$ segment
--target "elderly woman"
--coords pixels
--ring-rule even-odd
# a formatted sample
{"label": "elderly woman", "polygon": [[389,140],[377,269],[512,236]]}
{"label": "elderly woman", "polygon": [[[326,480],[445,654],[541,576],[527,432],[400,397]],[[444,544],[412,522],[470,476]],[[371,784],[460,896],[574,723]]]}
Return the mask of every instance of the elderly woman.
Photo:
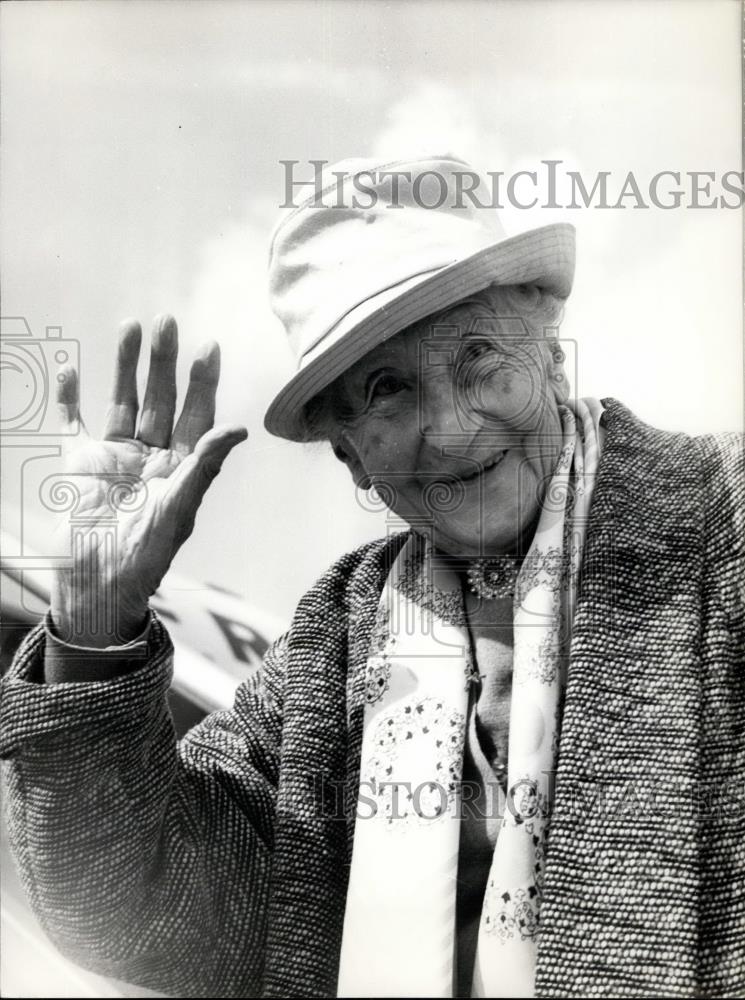
{"label": "elderly woman", "polygon": [[[83,439],[70,456],[70,473],[86,473],[80,504],[93,526],[57,578],[50,612],[18,652],[3,694],[3,741],[11,838],[30,898],[50,936],[73,958],[101,972],[184,996],[729,996],[745,989],[745,696],[741,448],[735,435],[694,438],[648,428],[618,402],[572,399],[556,333],[573,274],[573,230],[555,225],[506,239],[492,213],[463,195],[467,164],[442,156],[387,165],[352,160],[280,222],[271,246],[271,295],[298,356],[298,370],[267,411],[267,429],[290,440],[328,440],[360,490],[372,489],[411,527],[341,557],[300,602],[289,630],[267,653],[262,672],[240,686],[233,709],[210,716],[177,744],[165,700],[173,652],[166,627],[146,604],[192,527],[201,498],[244,428],[212,427],[219,361],[215,344],[195,360],[181,416],[174,427],[176,328],[171,318],[157,323],[139,427],[135,377],[140,338],[138,324],[125,324],[120,339],[114,393],[102,440]],[[114,482],[131,486],[118,512],[119,546],[106,548],[103,511]],[[78,418],[77,377],[67,370],[58,390],[63,420]]]}

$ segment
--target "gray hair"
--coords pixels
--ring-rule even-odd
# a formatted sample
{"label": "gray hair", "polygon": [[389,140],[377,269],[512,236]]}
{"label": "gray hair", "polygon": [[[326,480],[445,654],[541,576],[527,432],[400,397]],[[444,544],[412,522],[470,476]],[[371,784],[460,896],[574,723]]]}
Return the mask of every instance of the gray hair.
{"label": "gray hair", "polygon": [[[529,337],[548,341],[555,336],[563,315],[564,301],[534,284],[506,285],[492,284],[437,313],[427,316],[402,332],[445,323],[454,309],[464,309],[471,320],[490,318],[500,321],[518,319]],[[305,404],[303,420],[305,442],[329,441],[332,426],[344,422],[347,417],[343,392],[340,385],[342,376]]]}

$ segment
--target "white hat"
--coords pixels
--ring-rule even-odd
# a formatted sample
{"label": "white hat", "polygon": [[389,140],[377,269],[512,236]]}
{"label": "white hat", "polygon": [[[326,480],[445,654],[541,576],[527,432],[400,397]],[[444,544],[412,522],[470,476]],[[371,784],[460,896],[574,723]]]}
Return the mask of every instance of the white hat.
{"label": "white hat", "polygon": [[464,161],[449,155],[393,161],[345,160],[326,170],[316,191],[281,219],[271,241],[269,269],[271,306],[284,325],[297,359],[297,371],[272,401],[264,420],[268,432],[292,440],[304,439],[303,413],[306,403],[373,348],[410,325],[490,285],[534,283],[563,299],[570,295],[575,257],[574,226],[556,223],[507,238],[494,208],[483,208],[487,186],[475,186],[476,172]]}

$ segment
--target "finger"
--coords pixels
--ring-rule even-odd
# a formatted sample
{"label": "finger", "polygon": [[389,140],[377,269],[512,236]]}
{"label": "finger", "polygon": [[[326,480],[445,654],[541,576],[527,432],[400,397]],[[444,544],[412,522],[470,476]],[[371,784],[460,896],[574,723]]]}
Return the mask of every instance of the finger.
{"label": "finger", "polygon": [[216,342],[212,341],[204,345],[191,367],[190,379],[184,404],[171,439],[171,448],[182,454],[188,454],[193,451],[201,437],[213,427],[215,414],[215,400],[220,371],[220,349]]}
{"label": "finger", "polygon": [[176,402],[176,364],[178,348],[178,337],[176,321],[171,315],[164,315],[155,319],[153,327],[150,367],[137,437],[144,443],[156,447],[163,448],[168,447],[170,441]]}
{"label": "finger", "polygon": [[111,399],[106,415],[103,438],[134,438],[138,406],[138,400],[136,374],[142,336],[141,325],[135,320],[125,320],[120,327],[114,383]]}
{"label": "finger", "polygon": [[210,485],[220,470],[225,459],[232,449],[247,438],[248,433],[245,427],[238,425],[220,425],[206,433],[198,442],[193,452],[184,459],[169,478],[168,494],[171,499],[178,504],[180,510],[191,509],[195,512]]}
{"label": "finger", "polygon": [[79,381],[76,369],[71,365],[64,365],[58,370],[56,378],[55,399],[58,415],[60,430],[64,442],[69,443],[72,437],[82,435],[87,437],[87,431],[80,415],[79,406]]}

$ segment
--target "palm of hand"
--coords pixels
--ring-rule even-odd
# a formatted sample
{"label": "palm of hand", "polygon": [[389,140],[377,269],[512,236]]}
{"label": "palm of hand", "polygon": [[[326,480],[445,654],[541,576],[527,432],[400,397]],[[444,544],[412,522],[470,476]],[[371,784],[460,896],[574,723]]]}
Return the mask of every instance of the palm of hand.
{"label": "palm of hand", "polygon": [[117,584],[132,605],[142,607],[156,589],[193,524],[193,515],[188,530],[184,519],[191,510],[194,515],[198,506],[197,498],[184,496],[171,476],[185,458],[174,450],[154,447],[135,439],[89,440],[70,453],[66,467],[76,486],[75,521],[85,527],[78,537],[77,558],[90,567],[103,565],[112,554],[102,550],[115,547]]}
{"label": "palm of hand", "polygon": [[[219,374],[218,345],[209,345],[192,366],[189,387],[180,418],[173,429],[175,399],[176,323],[167,317],[155,328],[148,384],[137,436],[134,431],[138,408],[135,377],[140,338],[139,325],[125,324],[120,339],[114,391],[102,440],[90,438],[79,415],[76,372],[64,371],[57,398],[64,420],[80,420],[80,431],[67,455],[66,468],[74,494],[74,508],[66,522],[58,527],[55,549],[71,558],[71,571],[59,571],[53,591],[52,610],[55,621],[100,620],[97,604],[105,602],[114,607],[125,632],[132,632],[181,545],[191,533],[200,502],[228,452],[247,435],[244,427],[213,427],[215,395]],[[87,628],[72,625],[71,632],[87,633]],[[95,613],[86,616],[89,606]]]}

